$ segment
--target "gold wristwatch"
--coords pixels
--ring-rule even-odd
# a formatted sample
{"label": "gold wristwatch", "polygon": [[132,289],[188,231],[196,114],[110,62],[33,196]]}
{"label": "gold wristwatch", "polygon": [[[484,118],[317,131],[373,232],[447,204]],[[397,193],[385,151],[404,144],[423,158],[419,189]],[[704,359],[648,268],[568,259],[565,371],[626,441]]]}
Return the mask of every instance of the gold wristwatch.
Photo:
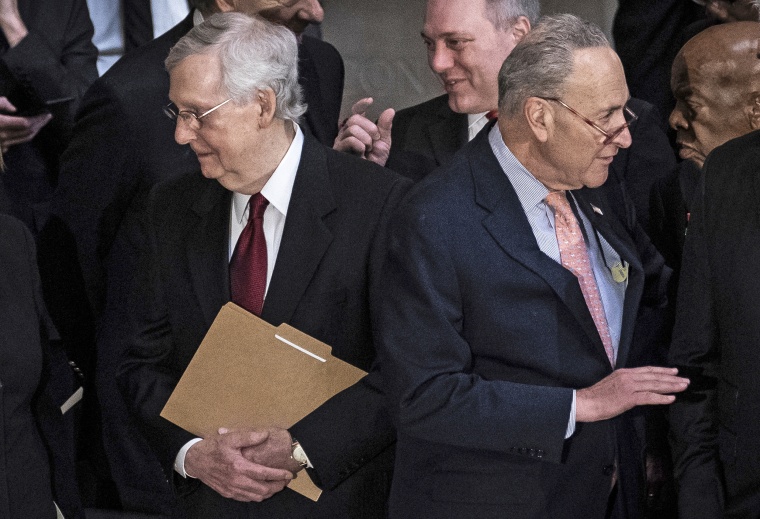
{"label": "gold wristwatch", "polygon": [[292,438],[291,449],[291,457],[299,464],[302,469],[308,467],[308,458],[304,450],[298,441],[294,438]]}

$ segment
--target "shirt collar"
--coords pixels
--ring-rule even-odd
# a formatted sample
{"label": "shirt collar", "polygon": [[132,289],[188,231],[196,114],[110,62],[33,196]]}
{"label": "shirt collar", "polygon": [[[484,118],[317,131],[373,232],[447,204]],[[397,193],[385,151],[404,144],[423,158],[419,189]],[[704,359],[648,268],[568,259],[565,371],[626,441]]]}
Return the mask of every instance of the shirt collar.
{"label": "shirt collar", "polygon": [[550,191],[527,170],[514,155],[504,142],[498,125],[495,125],[489,133],[489,142],[494,153],[500,165],[514,188],[522,206],[524,211],[528,212],[538,205],[543,203]]}
{"label": "shirt collar", "polygon": [[[260,192],[277,211],[286,216],[298,168],[301,158],[304,140],[304,136],[298,124],[293,123],[295,130],[295,136],[288,150],[270,178]],[[248,205],[251,195],[233,192],[233,211],[238,222],[243,224],[247,221]]]}
{"label": "shirt collar", "polygon": [[[468,124],[468,128],[472,127],[483,119],[484,119],[487,112],[481,112],[483,113],[471,114],[467,114]],[[483,126],[486,124],[484,121]]]}

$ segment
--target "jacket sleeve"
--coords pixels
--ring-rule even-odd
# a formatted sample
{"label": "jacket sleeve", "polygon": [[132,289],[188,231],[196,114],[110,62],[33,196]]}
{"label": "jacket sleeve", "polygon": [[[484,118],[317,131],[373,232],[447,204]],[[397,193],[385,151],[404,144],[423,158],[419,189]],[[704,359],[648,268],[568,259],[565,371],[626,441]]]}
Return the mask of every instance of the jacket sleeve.
{"label": "jacket sleeve", "polygon": [[[55,118],[51,123],[61,135],[68,137],[79,102],[90,84],[98,77],[96,68],[97,50],[91,40],[94,32],[85,0],[70,0],[66,1],[46,2],[44,7],[36,7],[39,11],[32,20],[25,20],[29,33],[20,43],[6,52],[2,57],[2,62],[26,95],[43,102],[62,101],[49,107]],[[52,30],[52,24],[66,24],[63,32]],[[61,35],[60,39],[54,38],[57,33]]]}

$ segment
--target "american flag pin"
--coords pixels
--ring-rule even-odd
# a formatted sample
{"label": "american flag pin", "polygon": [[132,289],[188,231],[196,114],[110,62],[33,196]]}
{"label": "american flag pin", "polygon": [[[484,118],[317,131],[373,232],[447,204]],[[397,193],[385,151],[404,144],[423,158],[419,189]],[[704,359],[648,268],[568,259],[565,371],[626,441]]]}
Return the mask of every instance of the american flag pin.
{"label": "american flag pin", "polygon": [[603,216],[603,211],[599,208],[595,206],[592,204],[590,204],[592,208],[593,211],[598,214],[602,216]]}

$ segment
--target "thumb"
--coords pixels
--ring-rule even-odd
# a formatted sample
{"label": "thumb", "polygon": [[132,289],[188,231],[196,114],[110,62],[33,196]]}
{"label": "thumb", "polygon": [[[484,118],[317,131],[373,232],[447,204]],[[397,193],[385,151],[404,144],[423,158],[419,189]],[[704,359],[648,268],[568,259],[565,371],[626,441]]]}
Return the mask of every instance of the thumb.
{"label": "thumb", "polygon": [[14,113],[15,113],[17,109],[16,108],[5,96],[0,96],[0,110],[7,112]]}
{"label": "thumb", "polygon": [[395,111],[393,108],[389,108],[383,111],[377,121],[377,126],[380,133],[380,139],[388,142],[390,138],[393,120],[395,116]]}

